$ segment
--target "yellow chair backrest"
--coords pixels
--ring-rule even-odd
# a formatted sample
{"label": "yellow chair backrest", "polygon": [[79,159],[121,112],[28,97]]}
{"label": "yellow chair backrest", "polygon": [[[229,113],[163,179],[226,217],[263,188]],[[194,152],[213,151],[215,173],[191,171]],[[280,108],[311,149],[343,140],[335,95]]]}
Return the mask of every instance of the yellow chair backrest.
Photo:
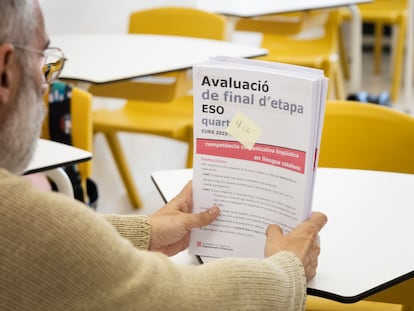
{"label": "yellow chair backrest", "polygon": [[185,7],[159,7],[135,12],[130,15],[129,26],[129,33],[153,34],[174,35],[203,38],[209,39],[224,40],[226,35],[224,30],[226,26],[226,22],[225,18],[217,14],[204,11],[193,8]]}
{"label": "yellow chair backrest", "polygon": [[267,33],[274,33],[280,35],[291,35],[299,33],[302,29],[302,22],[304,13],[298,12],[299,13],[294,13],[276,14],[251,18],[242,18],[237,21],[235,28],[240,31],[249,31]]}
{"label": "yellow chair backrest", "polygon": [[331,167],[361,169],[386,171],[406,173],[414,173],[414,118],[408,115],[389,108],[378,105],[347,101],[333,101],[327,103],[321,142],[319,162],[319,167]]}
{"label": "yellow chair backrest", "polygon": [[[326,41],[330,42],[330,46],[328,50],[335,50],[338,43],[337,34],[340,21],[339,16],[339,10],[330,9],[332,10],[320,9],[322,10],[310,11],[303,15],[300,22],[301,30],[297,35],[299,36],[303,35],[306,39],[305,31],[313,31],[317,30],[322,31],[323,34],[317,34],[315,39],[310,36],[308,40],[311,42]],[[263,31],[262,47],[267,48],[271,50],[273,46],[280,44],[282,38],[276,31],[270,32]],[[292,39],[296,36],[285,36],[286,39]],[[283,44],[287,44],[284,40]],[[276,24],[274,27],[278,28]]]}
{"label": "yellow chair backrest", "polygon": [[[92,110],[92,96],[87,92],[73,86],[72,91],[71,105],[72,133],[72,145],[81,149],[92,152],[93,146]],[[86,162],[78,164],[78,167],[83,181],[92,174],[92,165],[91,161]],[[48,124],[48,115],[46,115],[42,127],[41,138],[50,139]],[[47,108],[48,102],[48,92],[43,99]]]}
{"label": "yellow chair backrest", "polygon": [[[208,39],[223,40],[226,38],[226,19],[221,15],[194,8],[186,7],[164,6],[133,12],[129,18],[129,33],[134,34],[148,34],[171,35]],[[173,78],[177,80],[173,83],[169,84],[159,84],[156,80],[152,83],[141,83],[141,90],[139,90],[139,100],[168,101],[186,94],[192,89],[192,78],[188,76],[186,71],[173,72],[157,75],[157,78],[161,77]],[[130,93],[127,89],[117,91],[127,94]],[[132,83],[134,88],[138,87],[139,83]],[[126,97],[130,99],[135,99],[132,97]],[[125,86],[129,88],[130,84]],[[150,90],[151,87],[156,90]],[[96,91],[96,88],[91,91]]]}

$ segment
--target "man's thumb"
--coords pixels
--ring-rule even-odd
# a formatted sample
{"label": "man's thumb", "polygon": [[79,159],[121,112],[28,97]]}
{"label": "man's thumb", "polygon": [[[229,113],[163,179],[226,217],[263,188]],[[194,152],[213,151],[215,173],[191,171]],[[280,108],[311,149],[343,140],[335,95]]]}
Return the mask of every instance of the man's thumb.
{"label": "man's thumb", "polygon": [[281,236],[283,234],[280,226],[276,224],[269,224],[266,230],[266,237],[269,238],[271,236]]}
{"label": "man's thumb", "polygon": [[198,214],[191,214],[191,222],[190,224],[191,228],[200,227],[202,227],[208,225],[214,221],[218,216],[220,213],[220,211],[218,207],[212,207],[208,209],[208,210]]}

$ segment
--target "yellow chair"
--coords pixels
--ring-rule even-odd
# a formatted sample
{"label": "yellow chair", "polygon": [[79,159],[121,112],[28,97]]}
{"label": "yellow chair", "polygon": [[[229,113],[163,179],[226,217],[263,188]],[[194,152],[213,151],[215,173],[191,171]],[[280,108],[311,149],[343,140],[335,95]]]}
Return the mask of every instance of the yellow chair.
{"label": "yellow chair", "polygon": [[403,311],[413,311],[414,309],[413,297],[414,287],[414,279],[412,278],[388,289],[382,291],[367,298],[366,300],[371,301],[390,303],[394,303],[397,302],[403,304],[404,308]]}
{"label": "yellow chair", "polygon": [[[258,19],[250,21],[243,20],[235,27],[239,30],[244,30],[259,31],[263,34],[262,47],[270,50],[267,55],[259,58],[263,60],[287,63],[323,69],[326,76],[330,77],[329,90],[330,98],[337,99],[344,99],[345,95],[343,79],[343,74],[340,61],[338,34],[340,19],[338,10],[316,10],[297,15],[299,28],[293,30],[299,30],[295,37],[290,34],[287,35],[271,29],[281,29],[280,21],[265,19]],[[305,31],[311,30],[322,29],[323,33],[315,38],[311,38],[307,39],[298,37]]]}
{"label": "yellow chair", "polygon": [[[73,87],[72,90],[71,106],[72,132],[72,145],[81,149],[92,152],[93,146],[92,110],[92,96],[87,92],[77,87]],[[83,189],[86,190],[86,179],[92,176],[92,164],[91,160],[86,162],[80,163],[78,165],[79,172],[81,176]],[[48,120],[48,115],[46,115],[45,120],[42,125],[41,137],[45,139],[50,139]],[[44,101],[47,106],[48,100],[49,92],[44,96]],[[85,190],[84,193],[88,193]]]}
{"label": "yellow chair", "polygon": [[405,310],[403,306],[398,304],[387,303],[366,301],[360,301],[355,303],[349,304],[345,304],[322,298],[313,296],[308,296],[306,305],[305,310],[308,311],[403,311]]}
{"label": "yellow chair", "polygon": [[[318,166],[327,167],[374,170],[407,173],[414,173],[414,118],[408,115],[383,106],[349,101],[327,101]],[[414,281],[410,280],[395,287],[383,291],[355,304],[342,304],[316,297],[309,296],[308,303],[306,310],[311,311],[317,310],[321,311],[326,310],[408,310],[414,288]]]}
{"label": "yellow chair", "polygon": [[343,101],[345,102],[328,102],[325,113],[325,118],[322,139],[320,149],[319,166],[388,171],[406,173],[414,173],[414,118],[408,115],[389,108],[373,104]]}
{"label": "yellow chair", "polygon": [[271,33],[279,35],[295,35],[305,30],[306,26],[304,20],[309,18],[309,13],[313,18],[314,16],[312,11],[307,12],[299,12],[279,14],[275,14],[263,16],[248,18],[241,18],[237,21],[236,28],[239,31],[250,31],[262,33]]}
{"label": "yellow chair", "polygon": [[[151,101],[128,100],[125,106],[116,110],[99,110],[93,112],[93,125],[95,133],[102,132],[108,143],[125,186],[132,206],[136,208],[140,207],[142,203],[117,137],[118,132],[141,133],[162,136],[186,142],[189,146],[187,158],[187,167],[192,167],[192,147],[193,143],[192,122],[192,96],[188,95],[179,96],[191,87],[191,78],[183,78],[185,87],[175,86],[182,91],[177,91],[174,100],[165,102],[156,99],[156,93]],[[226,30],[226,22],[223,16],[189,8],[181,8],[170,7],[166,8],[158,8],[137,12],[131,15],[130,26],[130,32],[139,33],[163,34],[201,37],[221,40],[225,38]]]}
{"label": "yellow chair", "polygon": [[182,36],[224,40],[225,38],[225,32],[222,32],[226,22],[222,16],[201,10],[189,7],[159,7],[135,12],[130,15],[129,32],[133,33],[160,34],[167,35],[177,35]]}
{"label": "yellow chair", "polygon": [[[223,30],[226,24],[225,17],[194,8],[184,7],[167,6],[154,8],[133,12],[130,16],[128,32],[132,34],[151,34],[174,35],[209,39],[224,40],[226,34]],[[190,77],[185,70],[151,77],[151,79],[146,78],[101,85],[91,85],[89,90],[93,95],[99,96],[154,101],[170,101],[176,97],[184,95],[190,90],[192,85]]]}
{"label": "yellow chair", "polygon": [[122,180],[126,188],[131,204],[134,208],[138,208],[142,206],[142,202],[130,171],[120,143],[118,137],[119,132],[141,133],[161,136],[182,141],[187,143],[189,147],[187,154],[187,167],[192,167],[192,148],[193,144],[192,125],[192,96],[184,96],[170,103],[154,102],[144,102],[128,101],[124,107],[116,110],[108,110],[104,109],[93,112],[93,125],[95,133],[103,133],[105,137],[115,161]]}
{"label": "yellow chair", "polygon": [[[407,19],[409,15],[408,0],[374,0],[372,3],[360,4],[358,5],[363,23],[373,24],[375,29],[374,38],[374,73],[379,74],[381,70],[381,60],[383,44],[382,38],[383,34],[384,26],[393,26],[393,32],[397,31],[397,36],[393,40],[395,44],[392,49],[394,59],[393,60],[391,78],[392,79],[390,92],[392,101],[394,102],[398,99],[401,87],[405,44],[407,27]],[[350,18],[349,12],[345,11],[341,11],[345,20]],[[342,37],[340,41],[344,41]]]}

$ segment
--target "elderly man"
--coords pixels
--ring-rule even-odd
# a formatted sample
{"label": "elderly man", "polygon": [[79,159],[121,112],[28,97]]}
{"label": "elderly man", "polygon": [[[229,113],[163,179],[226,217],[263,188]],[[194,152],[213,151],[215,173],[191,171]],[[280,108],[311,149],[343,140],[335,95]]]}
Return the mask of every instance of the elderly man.
{"label": "elderly man", "polygon": [[317,235],[327,220],[324,214],[316,213],[290,233],[284,236],[277,225],[268,226],[265,253],[266,259],[220,259],[202,266],[179,266],[172,263],[166,255],[173,255],[187,247],[191,228],[207,225],[214,221],[220,212],[216,206],[201,214],[192,214],[191,184],[187,185],[174,200],[149,217],[139,216],[98,215],[78,202],[57,193],[40,191],[20,176],[31,157],[44,113],[41,99],[48,83],[58,75],[61,65],[48,63],[48,41],[38,0],[0,0],[0,245],[0,310],[224,310],[299,310],[304,308],[306,293],[306,282],[315,275],[319,250]]}

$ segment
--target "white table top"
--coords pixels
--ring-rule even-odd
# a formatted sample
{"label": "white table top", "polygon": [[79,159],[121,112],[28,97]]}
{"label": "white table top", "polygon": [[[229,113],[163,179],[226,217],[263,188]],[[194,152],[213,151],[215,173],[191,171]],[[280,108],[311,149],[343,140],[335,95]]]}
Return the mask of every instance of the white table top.
{"label": "white table top", "polygon": [[334,7],[345,6],[360,3],[370,2],[373,0],[311,0],[313,1],[305,0],[275,1],[261,0],[255,0],[253,6],[251,0],[195,0],[193,6],[205,10],[231,16],[244,17],[252,17],[264,15],[299,11]]}
{"label": "white table top", "polygon": [[177,70],[191,68],[194,64],[208,60],[212,56],[218,56],[251,57],[264,55],[268,52],[264,49],[222,41],[184,37],[154,35],[126,34],[69,34],[51,36],[51,46],[56,46],[61,48],[68,59],[60,76],[65,79],[70,79],[92,83],[105,83],[128,79]]}
{"label": "white table top", "polygon": [[[400,282],[414,277],[414,248],[412,247],[414,239],[414,193],[412,189],[414,182],[414,175],[357,170],[318,168],[314,194],[313,209],[324,212],[328,217],[328,222],[321,232],[321,253],[316,277],[308,285],[308,293],[342,302],[356,302]],[[152,177],[163,198],[168,201],[176,195],[186,182],[192,178],[192,170],[156,171]],[[184,251],[172,259],[177,262],[191,264],[197,261]]]}
{"label": "white table top", "polygon": [[39,138],[36,150],[32,159],[30,163],[25,172],[25,174],[38,172],[48,170],[59,167],[72,164],[81,162],[86,161],[92,158],[92,154],[91,153],[78,148],[48,140],[40,139]]}

